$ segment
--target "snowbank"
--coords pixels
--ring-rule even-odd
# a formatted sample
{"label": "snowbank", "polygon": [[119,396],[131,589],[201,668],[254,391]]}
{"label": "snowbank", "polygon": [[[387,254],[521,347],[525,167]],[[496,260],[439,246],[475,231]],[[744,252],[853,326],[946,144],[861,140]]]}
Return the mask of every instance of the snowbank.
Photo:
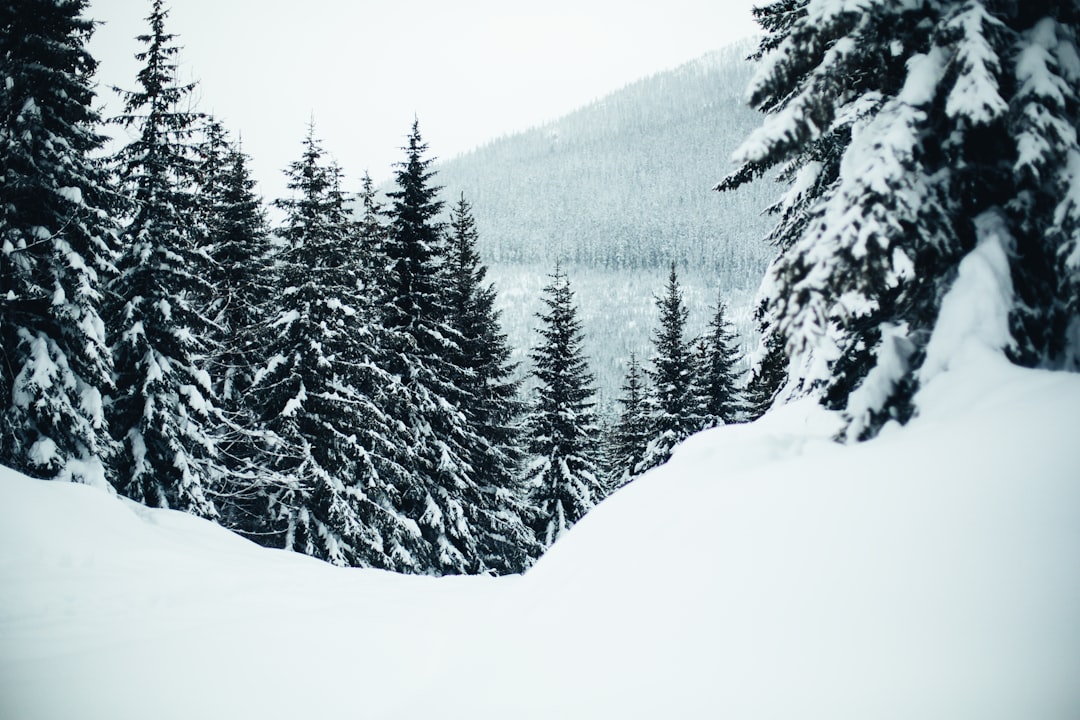
{"label": "snowbank", "polygon": [[32,481],[8,471],[0,472],[0,718],[37,718],[637,718],[1020,719],[1080,717],[1080,376],[1023,370],[985,357],[963,369],[942,370],[918,398],[923,413],[905,428],[888,428],[877,440],[853,446],[834,445],[835,420],[813,406],[794,404],[750,426],[721,428],[690,439],[668,464],[618,492],[570,532],[525,577],[432,579],[333,568],[299,556],[261,549],[204,522],[178,513],[147,510],[90,487]]}

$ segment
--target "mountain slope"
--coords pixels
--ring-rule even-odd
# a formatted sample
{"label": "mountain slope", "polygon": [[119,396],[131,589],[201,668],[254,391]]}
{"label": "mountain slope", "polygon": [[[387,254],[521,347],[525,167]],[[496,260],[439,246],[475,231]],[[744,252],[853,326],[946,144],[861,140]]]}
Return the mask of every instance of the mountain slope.
{"label": "mountain slope", "polygon": [[726,172],[732,151],[761,118],[746,107],[742,97],[753,67],[746,59],[751,47],[742,43],[630,85],[555,122],[493,142],[470,153],[438,165],[438,179],[452,195],[463,191],[475,207],[483,257],[493,264],[569,263],[616,269],[662,267],[671,261],[713,273],[725,288],[755,285],[772,253],[761,241],[768,224],[760,215],[776,186],[752,187],[745,192],[722,195],[710,190]]}
{"label": "mountain slope", "polygon": [[731,151],[761,119],[744,105],[743,92],[754,67],[745,59],[752,47],[746,43],[715,52],[685,66],[638,81],[557,121],[494,141],[468,154],[437,164],[437,179],[448,202],[463,194],[473,205],[479,236],[479,249],[499,289],[505,330],[522,361],[535,338],[535,314],[540,308],[539,293],[557,260],[562,263],[578,296],[589,355],[604,404],[615,402],[631,351],[647,359],[656,316],[652,297],[662,289],[670,261],[676,261],[691,313],[690,331],[703,330],[718,296],[727,300],[748,348],[754,342],[749,302],[775,250],[762,241],[771,224],[763,212],[779,188],[763,180],[736,193],[720,194],[711,189],[728,170]]}

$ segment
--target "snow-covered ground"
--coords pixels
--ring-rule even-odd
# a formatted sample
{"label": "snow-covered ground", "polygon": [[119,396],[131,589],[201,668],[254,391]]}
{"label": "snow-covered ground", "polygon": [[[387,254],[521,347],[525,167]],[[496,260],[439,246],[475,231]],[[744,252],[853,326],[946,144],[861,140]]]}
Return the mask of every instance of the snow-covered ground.
{"label": "snow-covered ground", "polygon": [[300,556],[258,548],[206,522],[173,512],[149,510],[89,487],[0,474],[0,718],[239,718],[754,718],[1051,720],[1080,717],[1080,376],[1018,369],[988,353],[940,374],[920,396],[921,417],[862,445],[833,444],[834,419],[808,404],[793,404],[752,425],[719,429],[691,438],[668,464],[612,496],[522,577],[437,579],[333,568]]}

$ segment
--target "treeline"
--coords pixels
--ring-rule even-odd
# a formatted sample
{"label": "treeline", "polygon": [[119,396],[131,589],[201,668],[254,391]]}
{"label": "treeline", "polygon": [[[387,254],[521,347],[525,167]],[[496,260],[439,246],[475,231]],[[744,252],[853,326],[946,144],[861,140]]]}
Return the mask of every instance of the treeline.
{"label": "treeline", "polygon": [[135,90],[123,92],[124,112],[110,121],[126,127],[130,142],[106,159],[91,82],[95,65],[85,48],[94,24],[83,17],[84,0],[19,0],[3,10],[3,183],[0,187],[0,328],[4,361],[0,462],[33,476],[107,486],[145,505],[177,509],[218,522],[267,546],[293,549],[337,564],[433,574],[519,571],[611,490],[667,459],[674,444],[699,428],[741,419],[747,412],[736,384],[732,335],[719,305],[712,334],[695,344],[684,337],[686,316],[673,265],[651,368],[644,374],[633,364],[618,426],[605,434],[594,412],[592,383],[569,283],[558,267],[547,286],[531,371],[536,386],[526,401],[477,246],[472,208],[463,196],[450,210],[448,224],[418,124],[414,123],[384,203],[366,176],[355,199],[344,190],[344,175],[309,127],[298,158],[286,170],[290,195],[274,202],[284,220],[271,229],[248,170],[248,159],[217,120],[189,109],[193,86],[176,83],[177,48],[161,0],[154,0]]}

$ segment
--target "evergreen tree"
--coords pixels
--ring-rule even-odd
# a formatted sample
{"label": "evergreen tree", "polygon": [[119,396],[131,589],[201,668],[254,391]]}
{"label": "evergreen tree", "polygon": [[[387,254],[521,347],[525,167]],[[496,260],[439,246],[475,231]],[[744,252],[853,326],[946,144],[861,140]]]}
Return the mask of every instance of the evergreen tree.
{"label": "evergreen tree", "polygon": [[228,472],[220,503],[223,525],[243,529],[254,521],[246,515],[265,489],[257,481],[261,476],[256,465],[261,437],[250,390],[255,374],[267,361],[265,350],[276,338],[278,332],[269,327],[271,298],[275,294],[270,256],[269,230],[265,212],[248,169],[248,157],[236,146],[230,144],[221,125],[213,123],[203,146],[199,176],[200,204],[204,218],[199,227],[206,233],[202,243],[204,271],[214,294],[207,302],[214,353],[207,361],[208,370],[224,416],[224,431],[220,441],[221,461]]}
{"label": "evergreen tree", "polygon": [[648,395],[646,380],[635,354],[632,353],[625,381],[622,386],[622,395],[618,400],[622,410],[612,432],[611,462],[609,486],[614,489],[629,482],[636,475],[636,469],[642,462],[649,439],[648,421],[646,403]]}
{"label": "evergreen tree", "polygon": [[356,292],[360,267],[358,248],[347,216],[339,168],[326,160],[324,151],[309,128],[302,156],[287,169],[292,197],[276,202],[287,216],[279,233],[286,246],[274,260],[274,280],[281,291],[270,316],[265,365],[254,375],[249,393],[258,421],[269,437],[259,462],[266,471],[258,483],[259,493],[247,507],[248,517],[262,522],[245,528],[257,541],[315,556],[335,564],[413,570],[424,569],[420,537],[391,508],[384,489],[396,444],[380,406],[381,395],[396,382],[374,364],[372,329],[360,320],[369,315]]}
{"label": "evergreen tree", "polygon": [[0,74],[6,84],[0,95],[0,354],[0,463],[36,477],[65,479],[108,487],[104,462],[113,450],[102,409],[102,398],[111,386],[111,362],[101,318],[101,285],[111,271],[115,229],[110,219],[115,202],[101,163],[92,158],[104,142],[94,129],[100,119],[94,108],[93,74],[97,65],[86,49],[94,23],[82,16],[87,3],[82,0],[9,0],[0,9]]}
{"label": "evergreen tree", "polygon": [[739,386],[739,373],[737,367],[739,356],[737,336],[733,327],[727,318],[726,304],[719,299],[706,335],[700,340],[697,361],[698,368],[694,381],[694,390],[701,429],[739,422],[742,418],[746,409],[746,404]]}
{"label": "evergreen tree", "polygon": [[[195,245],[209,257],[217,241],[216,233],[213,226],[217,223],[217,217],[222,205],[225,186],[226,168],[229,161],[230,146],[226,130],[221,122],[211,117],[203,117],[197,135],[202,135],[193,144],[193,168],[196,195],[192,223],[197,226]],[[216,268],[210,268],[209,272],[214,273]]]}
{"label": "evergreen tree", "polygon": [[485,568],[481,543],[484,530],[473,513],[487,507],[475,473],[473,450],[483,443],[473,430],[464,409],[469,397],[464,389],[472,380],[471,373],[454,360],[461,357],[460,336],[451,325],[446,268],[448,251],[443,226],[437,220],[443,208],[430,166],[434,159],[424,157],[427,150],[415,121],[405,149],[406,158],[396,166],[396,190],[387,194],[391,201],[386,243],[387,295],[382,304],[382,324],[386,329],[385,368],[401,379],[401,391],[390,398],[387,412],[408,437],[401,447],[408,453],[400,462],[407,470],[407,480],[395,488],[399,511],[416,522],[431,550],[432,566],[425,570],[439,574],[480,572]]}
{"label": "evergreen tree", "polygon": [[417,343],[417,350],[425,355],[434,355],[448,349],[445,338],[440,337],[439,326],[445,324],[449,311],[443,295],[441,271],[446,250],[443,238],[444,227],[437,220],[443,209],[443,203],[437,198],[441,188],[432,184],[435,173],[429,168],[435,159],[425,157],[428,148],[420,136],[418,122],[414,121],[405,151],[407,159],[397,164],[395,179],[398,189],[387,194],[392,204],[388,214],[390,222],[385,246],[388,263],[388,300],[385,311],[387,323],[393,327],[406,329]]}
{"label": "evergreen tree", "polygon": [[361,290],[374,306],[380,304],[387,294],[388,273],[386,247],[387,237],[387,229],[384,222],[385,210],[378,200],[373,182],[369,174],[365,173],[358,198],[361,211],[361,216],[355,228],[360,248],[361,262]]}
{"label": "evergreen tree", "polygon": [[666,293],[655,300],[660,312],[659,325],[653,337],[655,355],[647,372],[653,388],[648,400],[647,421],[649,440],[645,455],[636,472],[643,472],[666,462],[675,446],[701,427],[694,400],[693,387],[693,360],[690,342],[684,335],[688,312],[684,305],[674,263],[671,263]]}
{"label": "evergreen tree", "polygon": [[176,37],[164,31],[167,14],[160,0],[153,1],[149,33],[138,38],[147,48],[136,56],[144,65],[136,77],[141,89],[124,93],[124,112],[116,121],[133,131],[136,137],[116,155],[120,176],[132,200],[131,212],[121,235],[122,246],[118,264],[119,274],[110,288],[114,303],[110,311],[117,393],[110,407],[110,428],[123,447],[117,465],[117,488],[124,494],[145,504],[183,510],[206,517],[218,516],[212,495],[221,478],[215,435],[219,417],[204,360],[212,351],[205,307],[199,301],[211,295],[201,271],[204,264],[196,247],[199,227],[191,221],[196,209],[193,136],[200,115],[181,109],[194,86],[176,84]]}
{"label": "evergreen tree", "polygon": [[269,230],[261,199],[255,194],[255,183],[248,168],[248,157],[237,147],[230,147],[225,155],[218,198],[214,206],[210,226],[212,241],[208,248],[214,297],[211,307],[219,352],[214,361],[215,377],[220,383],[219,394],[226,407],[232,411],[249,386],[260,356],[260,347],[266,342],[263,311],[274,292],[271,283]]}
{"label": "evergreen tree", "polygon": [[460,354],[454,362],[461,371],[462,408],[476,443],[468,448],[475,481],[481,489],[484,506],[472,509],[485,565],[500,572],[522,571],[537,551],[523,519],[526,512],[524,490],[519,484],[522,455],[519,419],[524,409],[519,399],[520,380],[514,377],[516,365],[510,361],[512,350],[500,327],[494,286],[485,280],[487,271],[476,251],[477,234],[470,206],[463,195],[451,213],[447,272],[450,324],[458,340]]}
{"label": "evergreen tree", "polygon": [[598,431],[593,411],[593,379],[582,351],[583,337],[567,276],[557,266],[543,298],[547,311],[538,315],[543,325],[537,329],[543,341],[532,350],[533,375],[537,381],[532,407],[526,421],[528,448],[533,457],[527,472],[533,505],[536,509],[535,528],[538,537],[545,546],[550,545],[595,505],[600,484],[596,454]]}
{"label": "evergreen tree", "polygon": [[744,392],[746,405],[746,421],[756,420],[765,414],[773,405],[787,379],[787,358],[781,336],[777,333],[765,335],[761,356],[753,366]]}
{"label": "evergreen tree", "polygon": [[1067,367],[1077,358],[1075,285],[1078,209],[1074,166],[1080,150],[1075,129],[1080,119],[1080,73],[1076,59],[1080,4],[1047,0],[1023,3],[957,0],[851,8],[815,0],[781,0],[757,11],[766,35],[760,50],[769,60],[750,89],[751,103],[772,117],[736,154],[741,167],[718,187],[728,190],[777,166],[792,188],[774,209],[780,217],[773,236],[781,251],[763,288],[768,307],[765,343],[782,344],[791,361],[791,389],[819,395],[828,407],[846,410],[848,438],[868,438],[888,419],[907,420],[940,305],[961,260],[982,242],[995,242],[980,231],[980,217],[1001,216],[1008,237],[998,239],[1009,259],[1014,289],[1010,355],[1020,363]]}
{"label": "evergreen tree", "polygon": [[255,185],[247,168],[248,158],[232,145],[222,123],[210,118],[203,127],[201,141],[195,145],[195,206],[190,214],[200,273],[206,280],[202,288],[211,294],[201,300],[206,309],[215,352],[208,365],[216,393],[224,407],[234,404],[243,384],[240,375],[250,378],[255,366],[240,367],[236,364],[239,347],[237,334],[260,321],[257,309],[271,290],[268,276],[269,228],[261,202],[254,190]]}

